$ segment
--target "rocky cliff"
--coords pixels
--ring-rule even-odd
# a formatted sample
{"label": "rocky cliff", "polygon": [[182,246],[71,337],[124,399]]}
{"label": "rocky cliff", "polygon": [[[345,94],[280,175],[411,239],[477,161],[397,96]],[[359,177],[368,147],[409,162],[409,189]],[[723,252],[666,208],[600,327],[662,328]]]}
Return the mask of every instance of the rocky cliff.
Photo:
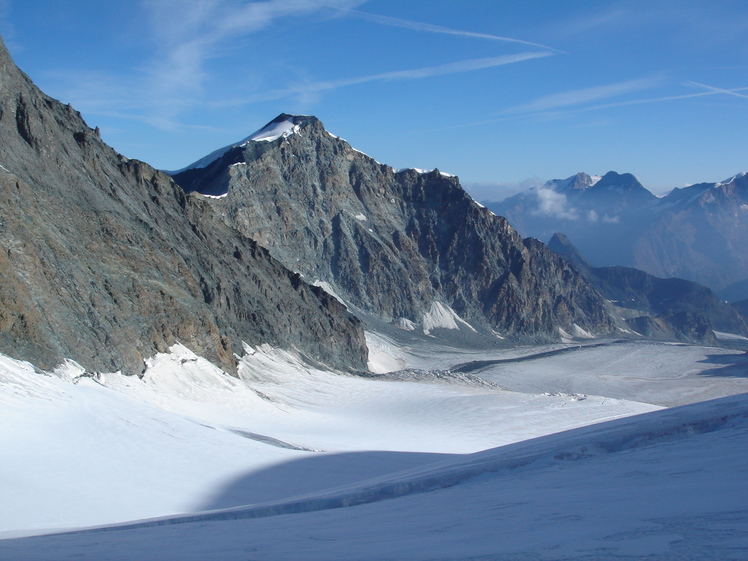
{"label": "rocky cliff", "polygon": [[347,142],[327,132],[315,117],[281,115],[258,133],[233,146],[226,147],[173,176],[184,189],[218,197],[209,201],[231,226],[260,243],[287,266],[302,273],[307,280],[325,285],[362,316],[372,315],[408,329],[421,329],[426,333],[446,327],[548,339],[558,337],[558,327],[568,331],[575,324],[588,331],[605,332],[614,328],[599,294],[565,262],[536,240],[523,240],[507,222],[474,202],[455,178],[437,171],[395,170],[352,148]]}
{"label": "rocky cliff", "polygon": [[225,368],[233,368],[233,353],[241,353],[242,340],[252,345],[269,343],[298,351],[309,358],[333,366],[357,369],[366,367],[366,347],[360,323],[339,302],[278,263],[264,248],[225,224],[206,201],[186,194],[170,177],[141,162],[126,159],[107,146],[74,109],[42,94],[14,64],[0,41],[0,295],[0,351],[49,369],[65,358],[73,358],[89,370],[141,372],[144,359],[178,341]]}

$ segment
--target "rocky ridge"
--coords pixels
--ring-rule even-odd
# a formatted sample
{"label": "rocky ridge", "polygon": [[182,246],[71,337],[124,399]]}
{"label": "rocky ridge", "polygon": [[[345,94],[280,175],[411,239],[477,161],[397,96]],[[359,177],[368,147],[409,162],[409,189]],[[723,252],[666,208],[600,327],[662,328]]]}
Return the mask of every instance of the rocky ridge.
{"label": "rocky ridge", "polygon": [[426,334],[447,326],[489,334],[540,339],[557,339],[559,327],[568,331],[575,325],[592,332],[608,332],[614,327],[601,298],[574,269],[536,240],[523,240],[507,221],[479,205],[462,189],[457,178],[435,170],[428,172],[413,169],[395,170],[352,148],[347,142],[327,132],[317,118],[282,114],[268,126],[287,121],[286,134],[260,140],[248,140],[216,153],[221,155],[200,167],[191,166],[173,177],[187,191],[203,192],[226,223],[261,244],[288,267],[301,272],[308,281],[324,285],[362,317],[372,316],[407,329],[422,329]]}
{"label": "rocky ridge", "polygon": [[297,351],[311,360],[346,369],[365,369],[367,357],[364,335],[359,321],[323,290],[309,285],[270,256],[268,251],[224,223],[209,203],[195,195],[188,197],[170,177],[141,162],[127,159],[108,147],[75,110],[43,94],[15,65],[0,41],[0,283],[0,351],[47,369],[70,357],[92,371],[122,371],[135,375],[143,370],[143,360],[178,341],[229,371],[234,368],[233,353],[241,353],[243,341],[253,345],[268,343]]}
{"label": "rocky ridge", "polygon": [[593,267],[564,234],[557,233],[551,238],[548,247],[572,263],[599,292],[614,305],[618,316],[625,320],[630,328],[641,335],[655,339],[675,340],[693,343],[715,345],[717,341],[714,331],[726,332],[743,336],[748,335],[748,327],[736,308],[722,301],[708,288],[691,281],[675,278],[662,279],[640,270],[621,266]]}

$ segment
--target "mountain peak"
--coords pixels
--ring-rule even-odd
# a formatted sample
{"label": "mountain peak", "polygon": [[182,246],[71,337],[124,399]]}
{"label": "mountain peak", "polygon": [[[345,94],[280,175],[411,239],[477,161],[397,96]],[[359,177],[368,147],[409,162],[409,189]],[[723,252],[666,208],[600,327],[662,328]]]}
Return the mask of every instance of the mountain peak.
{"label": "mountain peak", "polygon": [[215,150],[206,156],[181,169],[168,172],[171,176],[188,170],[205,168],[234,148],[246,146],[250,142],[271,142],[281,138],[286,138],[291,135],[297,133],[302,129],[315,125],[323,129],[321,121],[313,116],[282,113],[267,124],[250,135],[239,141]]}
{"label": "mountain peak", "polygon": [[742,180],[744,183],[746,180],[747,172],[741,172],[733,176],[716,184],[715,187],[719,187],[719,186],[732,184]]}
{"label": "mountain peak", "polygon": [[[233,228],[267,248],[275,258],[321,286],[327,286],[362,317],[393,325],[421,325],[424,336],[431,335],[435,313],[443,330],[458,330],[460,339],[495,342],[495,332],[518,337],[557,338],[557,325],[565,329],[575,323],[595,331],[606,331],[613,326],[597,296],[542,244],[527,246],[504,220],[477,206],[455,179],[440,172],[414,169],[398,171],[352,148],[347,142],[326,132],[318,119],[281,115],[246,140],[246,147],[236,147],[206,168],[190,170],[173,177],[184,190],[219,197],[209,203]],[[454,321],[454,313],[470,326]]]}
{"label": "mountain peak", "polygon": [[599,188],[614,186],[630,189],[645,189],[638,179],[633,174],[625,173],[620,174],[614,171],[609,171],[603,176],[597,184],[598,189]]}
{"label": "mountain peak", "polygon": [[269,142],[282,137],[284,138],[299,131],[302,128],[316,124],[322,126],[321,122],[315,116],[299,115],[281,113],[281,114],[257,131],[243,140],[237,145],[242,146],[251,141],[265,141]]}
{"label": "mountain peak", "polygon": [[574,245],[568,237],[562,233],[558,232],[554,233],[547,245],[550,250],[559,255],[565,258],[579,268],[583,269],[589,269],[593,267],[589,262]]}
{"label": "mountain peak", "polygon": [[581,191],[589,188],[595,185],[600,180],[601,176],[591,176],[584,172],[580,172],[564,180],[556,179],[548,181],[545,185],[546,188],[550,188],[558,192],[564,193],[568,193],[576,191]]}

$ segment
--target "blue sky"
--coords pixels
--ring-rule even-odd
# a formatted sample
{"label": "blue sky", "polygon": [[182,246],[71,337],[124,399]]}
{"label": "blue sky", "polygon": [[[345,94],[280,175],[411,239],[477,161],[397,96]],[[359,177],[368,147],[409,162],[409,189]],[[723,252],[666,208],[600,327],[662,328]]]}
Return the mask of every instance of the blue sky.
{"label": "blue sky", "polygon": [[242,0],[0,0],[0,31],[17,64],[48,94],[74,106],[110,145],[128,157],[142,159],[161,169],[179,169],[217,148],[245,137],[282,112],[318,115],[329,130],[380,161],[396,167],[434,168],[456,174],[478,199],[501,199],[511,189],[584,171],[598,175],[610,170],[633,173],[654,192],[701,181],[719,181],[748,168],[744,130],[748,124],[748,2],[727,0],[565,1],[413,0],[273,0],[255,3]]}

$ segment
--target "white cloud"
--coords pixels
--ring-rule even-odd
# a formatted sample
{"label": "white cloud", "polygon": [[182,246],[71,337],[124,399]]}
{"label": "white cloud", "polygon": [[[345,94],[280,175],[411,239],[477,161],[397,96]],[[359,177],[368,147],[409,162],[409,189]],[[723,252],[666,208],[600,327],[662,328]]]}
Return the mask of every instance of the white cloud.
{"label": "white cloud", "polygon": [[[274,25],[284,18],[318,15],[330,17],[350,13],[363,15],[353,10],[365,0],[271,0],[259,2],[246,2],[242,0],[141,0],[153,48],[151,58],[139,67],[140,75],[130,75],[126,80],[113,76],[78,76],[77,81],[65,80],[70,84],[65,95],[87,113],[144,121],[155,127],[166,130],[180,130],[186,127],[178,122],[181,114],[201,104],[214,108],[238,106],[293,97],[313,103],[325,92],[371,82],[414,80],[491,68],[553,55],[551,49],[492,57],[470,59],[438,65],[323,81],[309,80],[269,89],[234,99],[206,100],[204,91],[210,82],[210,60],[222,56],[242,38]],[[411,29],[471,36],[471,32],[465,32],[386,17],[388,25],[400,25]],[[482,38],[523,43],[523,41],[486,35]],[[0,0],[0,8],[7,0]],[[80,83],[91,87],[78,87]]]}
{"label": "white cloud", "polygon": [[535,191],[538,201],[538,207],[532,213],[537,216],[545,216],[559,219],[574,220],[580,219],[578,210],[570,206],[566,195],[547,188],[541,188]]}
{"label": "white cloud", "polygon": [[[504,116],[442,128],[437,130],[448,130],[465,128],[522,119],[544,113],[551,113],[555,116],[568,115],[615,108],[689,99],[717,95],[736,94],[740,92],[748,91],[748,87],[726,89],[713,88],[708,91],[688,94],[665,96],[654,98],[644,98],[615,102],[589,105],[584,107],[568,108],[561,111],[563,105],[573,105],[572,101],[576,99],[582,104],[585,90],[576,90],[583,93],[578,97],[574,98],[571,91],[564,94],[555,94],[535,101],[545,100],[545,111],[540,103],[535,107],[535,112],[529,110],[535,102],[504,111]],[[558,104],[552,107],[552,100],[555,96]],[[569,103],[561,103],[568,94],[566,99]],[[684,85],[694,85],[694,82],[689,82]],[[588,97],[587,101],[593,99]],[[598,88],[590,88],[594,90]]]}

